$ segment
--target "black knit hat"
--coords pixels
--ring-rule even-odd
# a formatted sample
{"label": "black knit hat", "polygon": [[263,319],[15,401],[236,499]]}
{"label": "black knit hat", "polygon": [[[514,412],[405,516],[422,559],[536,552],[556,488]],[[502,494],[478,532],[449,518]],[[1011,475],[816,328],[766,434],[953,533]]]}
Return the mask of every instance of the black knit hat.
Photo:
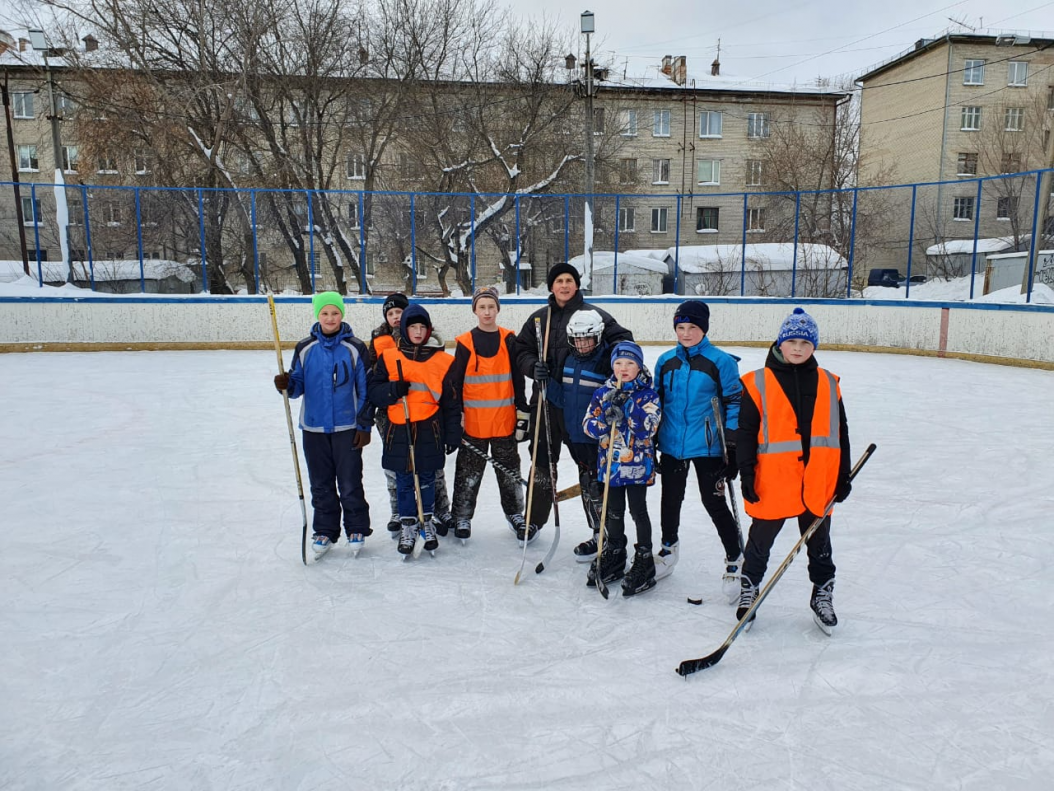
{"label": "black knit hat", "polygon": [[697,300],[688,300],[679,305],[674,315],[673,322],[675,329],[678,324],[685,323],[690,323],[696,325],[702,330],[704,334],[708,332],[710,311],[708,306],[704,302]]}
{"label": "black knit hat", "polygon": [[550,269],[547,275],[547,288],[552,291],[554,282],[558,276],[565,274],[569,274],[573,277],[577,287],[581,288],[581,276],[577,269],[569,263],[563,262],[555,265]]}
{"label": "black knit hat", "polygon": [[404,310],[408,307],[409,302],[406,296],[401,293],[393,293],[386,298],[382,306],[382,316],[387,321],[387,313],[394,308],[400,308]]}

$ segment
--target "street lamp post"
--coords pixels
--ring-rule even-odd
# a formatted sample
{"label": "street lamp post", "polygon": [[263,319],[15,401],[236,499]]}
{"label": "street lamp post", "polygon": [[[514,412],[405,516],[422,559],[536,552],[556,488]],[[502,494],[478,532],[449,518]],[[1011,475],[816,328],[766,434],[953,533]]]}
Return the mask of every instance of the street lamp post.
{"label": "street lamp post", "polygon": [[59,123],[60,122],[54,78],[50,66],[49,55],[55,52],[49,45],[43,30],[28,30],[32,49],[41,52],[44,60],[47,85],[48,84],[51,132],[55,173],[53,183],[55,192],[56,214],[59,232],[58,234],[63,263],[69,266],[67,281],[72,281],[72,265],[69,258],[68,214],[63,173],[63,155]]}
{"label": "street lamp post", "polygon": [[594,190],[595,184],[594,157],[594,109],[593,64],[590,51],[591,34],[595,32],[594,14],[587,10],[581,14],[581,32],[586,36],[585,67],[586,114],[585,129],[585,191],[584,254],[587,270],[586,282],[592,287],[593,261]]}

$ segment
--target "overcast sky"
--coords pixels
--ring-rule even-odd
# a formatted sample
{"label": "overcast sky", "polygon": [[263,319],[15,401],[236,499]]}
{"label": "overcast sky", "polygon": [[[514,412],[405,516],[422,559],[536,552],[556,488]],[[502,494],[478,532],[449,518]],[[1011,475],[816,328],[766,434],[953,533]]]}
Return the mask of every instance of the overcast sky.
{"label": "overcast sky", "polygon": [[[595,13],[594,51],[598,47],[613,68],[638,76],[657,65],[665,54],[687,56],[690,74],[705,75],[721,41],[722,75],[779,83],[812,82],[818,75],[833,79],[855,75],[911,46],[918,38],[935,36],[950,27],[964,31],[952,19],[973,27],[1054,32],[1054,0],[885,0],[863,3],[841,0],[755,0],[749,3],[725,3],[697,0],[579,0],[579,8],[563,0],[507,0],[506,4],[517,14],[526,17],[544,15],[568,31],[568,41],[584,50],[584,41],[578,41],[579,14],[587,8]],[[17,27],[23,16],[15,10],[20,0],[0,0],[0,27]]]}

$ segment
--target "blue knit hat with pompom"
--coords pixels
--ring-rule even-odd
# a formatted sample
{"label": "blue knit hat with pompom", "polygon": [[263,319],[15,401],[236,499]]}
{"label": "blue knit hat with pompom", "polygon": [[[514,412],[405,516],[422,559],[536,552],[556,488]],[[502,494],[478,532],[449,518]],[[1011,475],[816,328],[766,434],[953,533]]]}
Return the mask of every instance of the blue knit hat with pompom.
{"label": "blue knit hat with pompom", "polygon": [[797,307],[784,321],[781,326],[776,341],[777,347],[787,340],[798,339],[809,341],[817,349],[819,345],[819,332],[817,323],[803,308]]}

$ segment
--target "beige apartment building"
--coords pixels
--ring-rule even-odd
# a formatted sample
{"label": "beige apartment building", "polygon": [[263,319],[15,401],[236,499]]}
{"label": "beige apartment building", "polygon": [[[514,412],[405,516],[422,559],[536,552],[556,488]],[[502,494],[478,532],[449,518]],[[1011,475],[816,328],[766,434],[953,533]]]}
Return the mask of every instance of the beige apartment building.
{"label": "beige apartment building", "polygon": [[[972,238],[1008,238],[1010,248],[1022,249],[1029,244],[1037,179],[1015,174],[1045,167],[1051,110],[1054,106],[1054,38],[1025,34],[951,33],[930,39],[921,39],[909,50],[861,75],[860,186],[945,182],[916,188],[914,235],[910,234],[910,190],[868,194],[887,199],[888,224],[867,241],[884,249],[882,265],[905,269],[909,239],[913,244],[913,269],[935,263],[925,257],[925,248],[955,240],[967,242],[972,250]],[[977,178],[1006,176],[979,183]]]}
{"label": "beige apartment building", "polygon": [[[720,64],[712,64],[707,75],[692,77],[685,58],[666,57],[646,78],[601,74],[595,101],[596,169],[595,250],[664,249],[676,245],[737,244],[748,234],[750,243],[789,241],[793,236],[793,201],[759,194],[786,187],[786,174],[777,172],[768,155],[780,131],[802,124],[812,130],[834,128],[838,107],[847,94],[821,86],[784,87],[749,84],[720,74]],[[164,194],[142,193],[138,207],[132,193],[89,189],[92,185],[152,187],[152,152],[144,149],[114,151],[112,160],[86,161],[75,137],[77,105],[67,95],[78,93],[59,63],[52,62],[53,84],[47,80],[41,56],[9,36],[0,58],[9,78],[11,127],[29,260],[61,261],[64,254],[73,260],[85,260],[89,231],[94,262],[148,259],[193,263],[200,256],[196,228],[171,229],[171,204],[163,203]],[[544,283],[546,269],[583,249],[583,170],[579,162],[551,186],[553,216],[522,234],[520,256],[532,266],[521,274],[523,287]],[[376,291],[404,287],[409,233],[391,234],[393,241],[372,227],[367,272]],[[54,189],[38,186],[36,206],[30,198],[30,184],[51,185],[56,161],[52,145],[50,88],[56,86],[61,143],[59,162],[64,175],[69,222],[65,246],[56,221]],[[415,191],[423,189],[411,152],[396,144],[389,149],[377,183],[382,189]],[[353,192],[362,189],[364,167],[360,153],[347,151],[347,172],[337,177],[338,188],[350,191],[340,216],[349,239],[359,239],[361,201]],[[10,185],[0,199],[0,259],[19,259],[18,221]],[[291,255],[260,214],[257,219],[257,255],[263,265],[281,263]],[[481,240],[474,257],[480,282],[493,282],[499,272],[501,255],[494,243]],[[318,288],[332,286],[317,238],[313,250]],[[580,154],[584,135],[574,131],[562,140],[568,154]],[[433,294],[437,285],[421,268],[418,291]],[[429,226],[418,223],[416,246],[428,245]],[[7,157],[3,158],[0,180],[13,180]],[[84,197],[90,204],[88,228],[84,221]],[[584,100],[571,110],[585,118]],[[568,73],[569,83],[580,73]]]}

